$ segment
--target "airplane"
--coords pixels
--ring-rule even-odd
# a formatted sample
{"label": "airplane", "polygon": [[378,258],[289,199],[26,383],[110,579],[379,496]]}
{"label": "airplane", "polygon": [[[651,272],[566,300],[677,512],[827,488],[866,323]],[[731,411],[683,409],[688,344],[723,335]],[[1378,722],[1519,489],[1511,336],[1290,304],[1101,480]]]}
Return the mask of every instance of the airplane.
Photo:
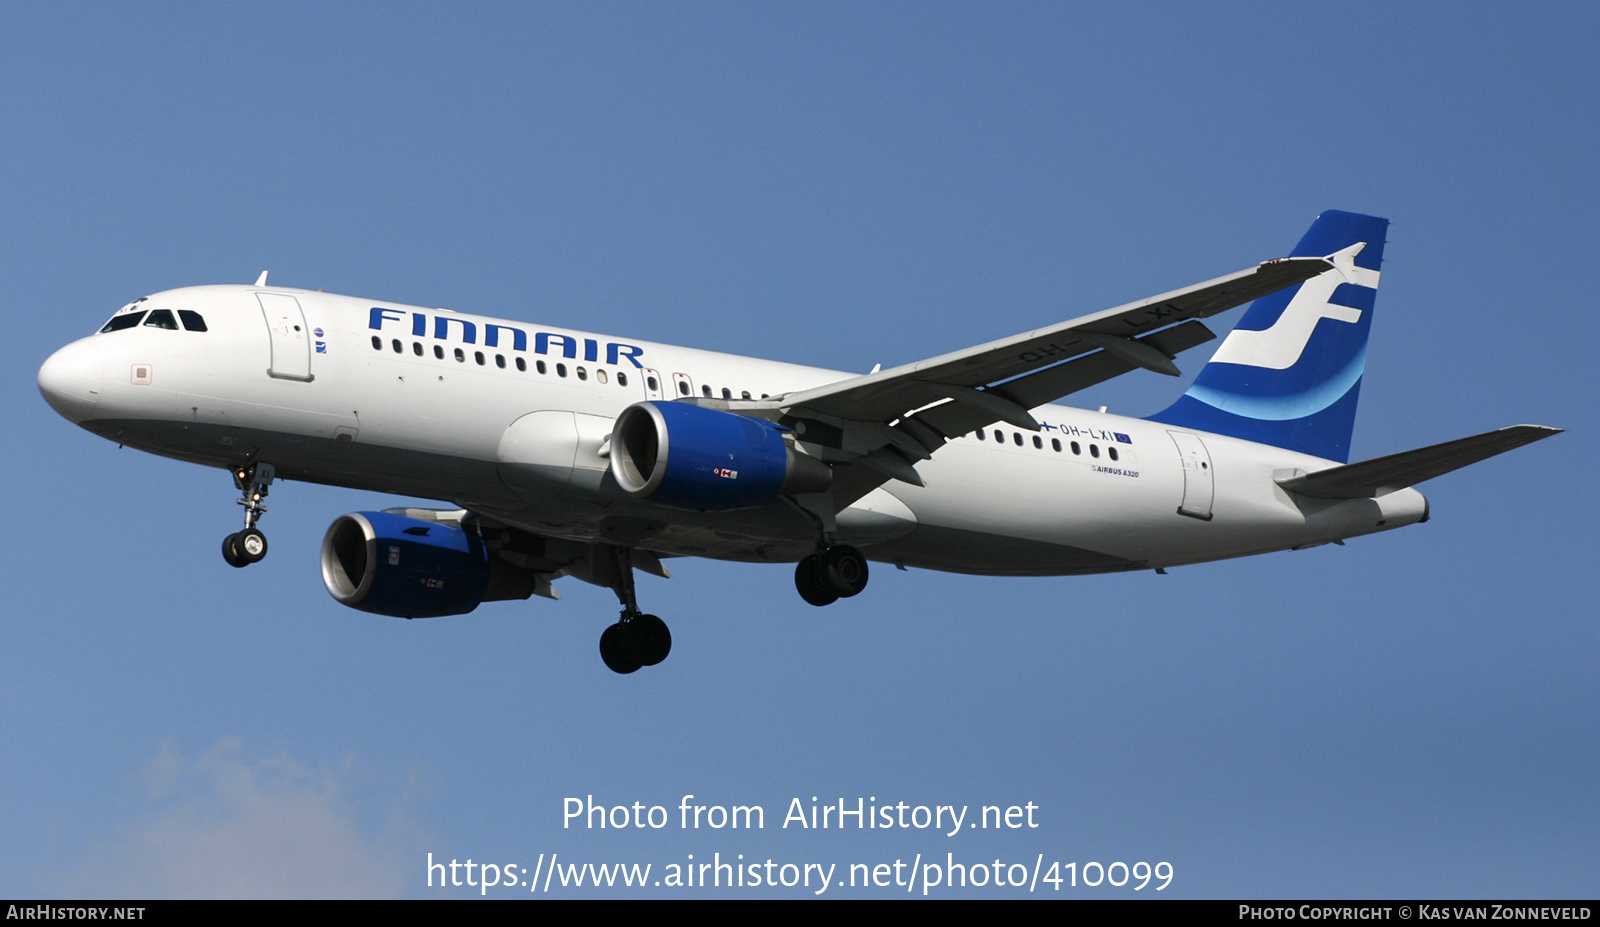
{"label": "airplane", "polygon": [[[37,374],[42,397],[64,418],[118,444],[232,473],[245,526],[222,541],[224,560],[243,568],[268,553],[258,524],[275,481],[296,480],[443,500],[451,509],[396,508],[343,514],[328,528],[319,555],[324,586],[340,604],[381,615],[416,618],[466,614],[483,602],[559,596],[551,581],[568,575],[615,591],[622,614],[599,638],[603,664],[622,675],[663,661],[672,648],[669,626],[637,605],[634,571],[669,576],[665,561],[679,556],[795,564],[795,587],[804,601],[822,607],[866,589],[870,563],[972,574],[1035,576],[1147,570],[1333,543],[1428,520],[1430,505],[1414,484],[1560,432],[1559,428],[1524,424],[1350,464],[1349,453],[1388,221],[1333,210],[1320,214],[1289,256],[1171,292],[929,359],[859,375],[470,314],[268,285],[208,285],[163,291],[122,306],[96,333],[55,351]],[[1143,419],[1055,405],[1055,400],[1135,369],[1176,376],[1175,355],[1216,338],[1200,320],[1254,302],[1181,398]]]}

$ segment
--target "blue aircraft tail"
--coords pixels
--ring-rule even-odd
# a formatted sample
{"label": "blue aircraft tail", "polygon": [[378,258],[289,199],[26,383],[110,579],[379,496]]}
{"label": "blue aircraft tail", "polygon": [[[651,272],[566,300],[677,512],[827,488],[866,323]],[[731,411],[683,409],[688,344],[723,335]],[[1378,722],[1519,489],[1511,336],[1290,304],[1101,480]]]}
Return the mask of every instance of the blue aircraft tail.
{"label": "blue aircraft tail", "polygon": [[1317,277],[1256,300],[1183,396],[1149,420],[1254,441],[1347,463],[1388,221],[1381,218],[1330,210],[1319,215],[1290,256],[1331,256],[1335,267]]}

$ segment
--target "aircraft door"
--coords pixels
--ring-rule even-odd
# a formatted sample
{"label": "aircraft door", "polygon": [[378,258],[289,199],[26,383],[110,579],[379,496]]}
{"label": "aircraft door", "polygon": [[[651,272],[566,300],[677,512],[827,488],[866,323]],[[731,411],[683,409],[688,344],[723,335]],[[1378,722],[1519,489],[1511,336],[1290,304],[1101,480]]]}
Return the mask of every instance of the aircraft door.
{"label": "aircraft door", "polygon": [[1183,465],[1184,489],[1183,498],[1177,510],[1179,514],[1207,521],[1213,518],[1212,507],[1214,495],[1214,477],[1207,448],[1197,435],[1178,431],[1168,431],[1175,444]]}
{"label": "aircraft door", "polygon": [[283,294],[256,293],[271,340],[271,360],[268,372],[271,377],[304,381],[313,380],[310,366],[311,344],[302,310],[297,299]]}

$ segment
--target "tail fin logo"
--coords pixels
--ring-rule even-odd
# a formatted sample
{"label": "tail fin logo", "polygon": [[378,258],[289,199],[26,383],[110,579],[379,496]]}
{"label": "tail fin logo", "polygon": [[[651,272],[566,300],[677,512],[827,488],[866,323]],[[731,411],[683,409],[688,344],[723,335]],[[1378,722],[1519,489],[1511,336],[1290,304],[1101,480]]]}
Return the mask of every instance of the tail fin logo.
{"label": "tail fin logo", "polygon": [[1324,256],[1331,266],[1314,278],[1256,300],[1181,398],[1149,419],[1189,430],[1225,435],[1340,461],[1347,461],[1389,222],[1381,218],[1329,209],[1319,216],[1291,253],[1292,257]]}
{"label": "tail fin logo", "polygon": [[1359,322],[1363,310],[1332,302],[1336,290],[1345,283],[1377,289],[1380,272],[1355,266],[1353,260],[1367,243],[1361,242],[1330,256],[1336,268],[1304,282],[1277,320],[1268,329],[1257,331],[1234,329],[1212,358],[1212,362],[1282,370],[1292,367],[1299,361],[1319,321],[1324,318],[1351,324]]}

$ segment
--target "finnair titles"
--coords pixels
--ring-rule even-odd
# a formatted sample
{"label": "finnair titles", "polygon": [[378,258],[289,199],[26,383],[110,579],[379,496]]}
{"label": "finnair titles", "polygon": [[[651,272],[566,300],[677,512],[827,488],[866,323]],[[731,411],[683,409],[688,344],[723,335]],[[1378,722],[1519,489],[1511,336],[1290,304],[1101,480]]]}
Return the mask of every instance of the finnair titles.
{"label": "finnair titles", "polygon": [[[392,308],[374,307],[369,312],[369,328],[382,333],[386,321],[404,322],[406,315],[410,317],[410,335],[417,338],[429,337],[430,321],[433,340],[450,341],[451,324],[456,324],[460,343],[472,345],[477,343],[477,334],[480,324],[484,332],[483,345],[490,348],[500,347],[502,337],[510,337],[509,349],[521,353],[528,351],[527,333],[520,327],[494,322],[476,321],[453,314],[432,316],[422,311],[403,312]],[[547,331],[537,331],[534,340],[534,352],[543,355],[552,353],[552,345],[564,359],[577,359],[580,339],[583,347],[583,361],[598,362],[601,352],[601,343],[597,339]],[[615,367],[625,360],[635,368],[644,368],[639,359],[643,350],[640,346],[607,341],[604,345],[605,364]]]}
{"label": "finnair titles", "polygon": [[[622,612],[600,635],[601,660],[618,674],[661,663],[672,649],[667,623],[639,607],[635,572],[667,577],[673,557],[795,564],[795,591],[816,607],[864,592],[871,564],[1019,577],[1145,570],[1335,543],[1428,520],[1429,504],[1414,485],[1559,432],[1550,426],[1518,425],[1353,463],[1349,456],[1388,220],[1332,210],[1319,216],[1288,256],[1181,289],[962,350],[862,375],[269,285],[265,273],[252,285],[196,286],[157,293],[124,306],[96,333],[57,350],[38,371],[42,395],[67,420],[114,442],[228,472],[239,494],[244,526],[221,543],[225,562],[243,568],[267,555],[260,520],[275,481],[298,480],[441,500],[443,507],[357,512],[335,518],[321,545],[321,576],[336,602],[372,613],[413,619],[466,614],[484,602],[560,597],[553,583],[567,576],[614,590]],[[1163,411],[1138,419],[1054,404],[1072,393],[1135,370],[1177,376],[1176,355],[1216,338],[1202,320],[1249,302],[1250,307],[1183,395]]]}

